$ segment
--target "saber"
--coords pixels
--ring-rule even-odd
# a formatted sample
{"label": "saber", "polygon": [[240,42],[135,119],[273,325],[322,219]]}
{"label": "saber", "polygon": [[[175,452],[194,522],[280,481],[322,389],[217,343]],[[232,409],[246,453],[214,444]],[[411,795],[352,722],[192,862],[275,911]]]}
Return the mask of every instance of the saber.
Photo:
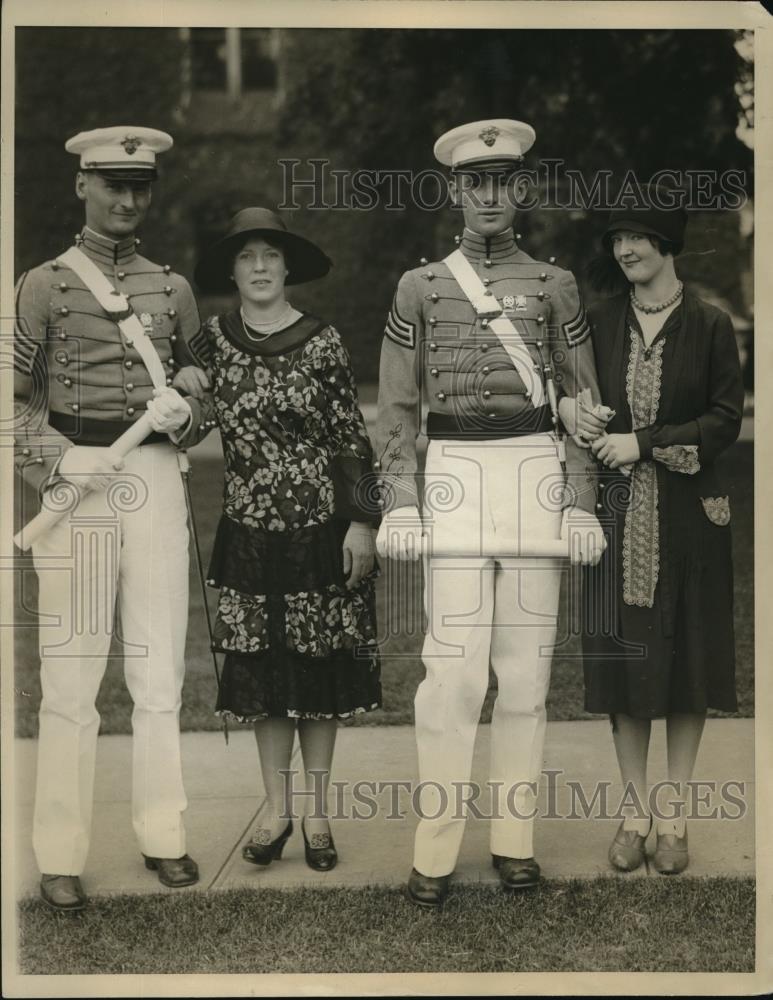
{"label": "saber", "polygon": [[[14,544],[22,551],[27,551],[40,536],[44,534],[62,519],[70,510],[69,506],[59,510],[46,506],[46,497],[44,493],[42,500],[42,507],[39,513],[26,524],[13,538]],[[141,417],[111,445],[109,450],[119,457],[123,459],[153,431],[148,413],[143,413]]]}
{"label": "saber", "polygon": [[[216,648],[209,610],[207,588],[205,580],[193,505],[190,490],[190,478],[192,474],[192,468],[186,451],[178,451],[178,464],[182,480],[191,535],[193,539],[195,558],[209,640],[209,647],[211,652],[218,693],[220,696],[221,678],[217,658]],[[222,716],[223,729],[226,745],[229,740],[228,726],[226,717]]]}

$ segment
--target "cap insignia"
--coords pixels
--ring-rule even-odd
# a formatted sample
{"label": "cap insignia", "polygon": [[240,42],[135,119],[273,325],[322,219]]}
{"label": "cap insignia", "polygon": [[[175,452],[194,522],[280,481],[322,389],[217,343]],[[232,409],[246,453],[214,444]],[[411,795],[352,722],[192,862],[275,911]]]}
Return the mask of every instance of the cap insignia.
{"label": "cap insignia", "polygon": [[125,150],[128,155],[133,155],[141,144],[141,140],[138,136],[127,135],[120,144]]}
{"label": "cap insignia", "polygon": [[486,146],[490,147],[494,145],[499,135],[501,134],[499,129],[493,126],[482,130],[479,134],[479,138],[484,142]]}

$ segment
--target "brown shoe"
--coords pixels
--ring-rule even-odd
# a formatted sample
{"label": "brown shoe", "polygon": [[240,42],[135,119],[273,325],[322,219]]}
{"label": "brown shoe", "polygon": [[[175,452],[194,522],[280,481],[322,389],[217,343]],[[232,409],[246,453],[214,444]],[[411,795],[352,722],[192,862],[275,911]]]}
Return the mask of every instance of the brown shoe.
{"label": "brown shoe", "polygon": [[413,903],[425,909],[439,909],[447,898],[450,875],[435,877],[425,876],[413,868],[407,886],[408,896]]}
{"label": "brown shoe", "polygon": [[656,852],[653,857],[653,865],[660,874],[679,874],[687,868],[689,862],[687,829],[682,838],[674,834],[657,834]]}
{"label": "brown shoe", "polygon": [[143,855],[147,869],[158,872],[159,881],[165,886],[173,888],[189,886],[198,882],[199,878],[198,866],[194,860],[186,854],[179,858],[173,859],[151,857]]}
{"label": "brown shoe", "polygon": [[540,879],[540,867],[534,858],[518,859],[492,854],[492,865],[498,871],[503,887],[510,889],[521,889],[530,888],[537,885]]}
{"label": "brown shoe", "polygon": [[87,898],[78,876],[49,874],[43,874],[40,883],[40,894],[44,901],[52,908],[59,911],[76,911],[81,910],[86,906]]}
{"label": "brown shoe", "polygon": [[646,835],[641,835],[636,830],[624,830],[624,821],[620,824],[608,852],[608,859],[611,865],[621,871],[630,872],[640,867],[645,858],[645,844],[652,827],[652,818],[650,818],[650,827]]}

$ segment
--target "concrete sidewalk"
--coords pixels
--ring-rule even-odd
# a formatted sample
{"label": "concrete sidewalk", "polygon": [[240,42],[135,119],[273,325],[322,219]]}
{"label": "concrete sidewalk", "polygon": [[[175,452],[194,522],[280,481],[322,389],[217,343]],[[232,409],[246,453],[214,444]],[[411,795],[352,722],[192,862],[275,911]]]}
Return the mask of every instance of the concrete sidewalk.
{"label": "concrete sidewalk", "polygon": [[[201,873],[200,885],[186,890],[165,890],[144,866],[131,828],[130,736],[102,736],[98,756],[92,847],[82,882],[90,894],[202,891],[206,889],[401,885],[410,871],[415,818],[409,790],[361,783],[405,781],[413,788],[418,781],[413,727],[343,727],[339,733],[333,777],[342,790],[331,792],[331,808],[340,807],[341,817],[331,823],[341,861],[331,873],[317,873],[305,866],[299,821],[281,860],[261,869],[243,862],[240,849],[258,823],[263,801],[254,736],[247,726],[233,732],[227,748],[220,733],[184,733],[183,762],[189,805],[186,817],[189,853],[198,861]],[[606,862],[606,851],[619,822],[612,819],[572,818],[572,783],[591,802],[597,781],[609,781],[608,801],[613,812],[622,794],[608,722],[604,721],[550,722],[543,770],[560,772],[549,779],[543,775],[534,849],[546,878],[615,875]],[[716,783],[699,812],[725,806],[732,817],[743,811],[741,819],[690,819],[690,875],[754,875],[754,721],[750,719],[713,719],[708,721],[694,779]],[[19,739],[14,743],[17,809],[14,856],[17,897],[37,895],[39,878],[30,842],[35,776],[36,741]],[[497,882],[490,864],[487,819],[469,818],[455,879],[467,882]],[[654,723],[649,772],[651,784],[664,779],[665,773],[665,735],[663,722]],[[489,726],[479,727],[472,779],[484,785],[487,777]],[[627,877],[659,877],[648,866]],[[647,849],[654,850],[655,837],[651,835]],[[297,748],[292,766],[300,767]],[[721,792],[725,782],[736,783]],[[363,818],[352,818],[354,808]]]}

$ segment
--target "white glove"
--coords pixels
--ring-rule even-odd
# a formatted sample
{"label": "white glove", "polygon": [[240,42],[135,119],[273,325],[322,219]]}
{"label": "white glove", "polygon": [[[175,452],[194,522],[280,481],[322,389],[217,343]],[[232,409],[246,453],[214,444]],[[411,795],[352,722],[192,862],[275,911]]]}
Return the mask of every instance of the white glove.
{"label": "white glove", "polygon": [[376,546],[379,556],[402,561],[416,561],[421,554],[422,538],[422,523],[418,508],[414,506],[403,506],[384,514],[377,536]]}
{"label": "white glove", "polygon": [[176,390],[170,387],[162,389],[154,389],[153,398],[147,402],[147,411],[153,430],[160,433],[171,433],[181,428],[191,419],[192,413],[190,405]]}
{"label": "white glove", "polygon": [[563,512],[561,539],[569,539],[569,555],[572,564],[596,565],[600,560],[603,553],[606,548],[606,539],[601,526],[596,516],[577,507],[568,507]]}

